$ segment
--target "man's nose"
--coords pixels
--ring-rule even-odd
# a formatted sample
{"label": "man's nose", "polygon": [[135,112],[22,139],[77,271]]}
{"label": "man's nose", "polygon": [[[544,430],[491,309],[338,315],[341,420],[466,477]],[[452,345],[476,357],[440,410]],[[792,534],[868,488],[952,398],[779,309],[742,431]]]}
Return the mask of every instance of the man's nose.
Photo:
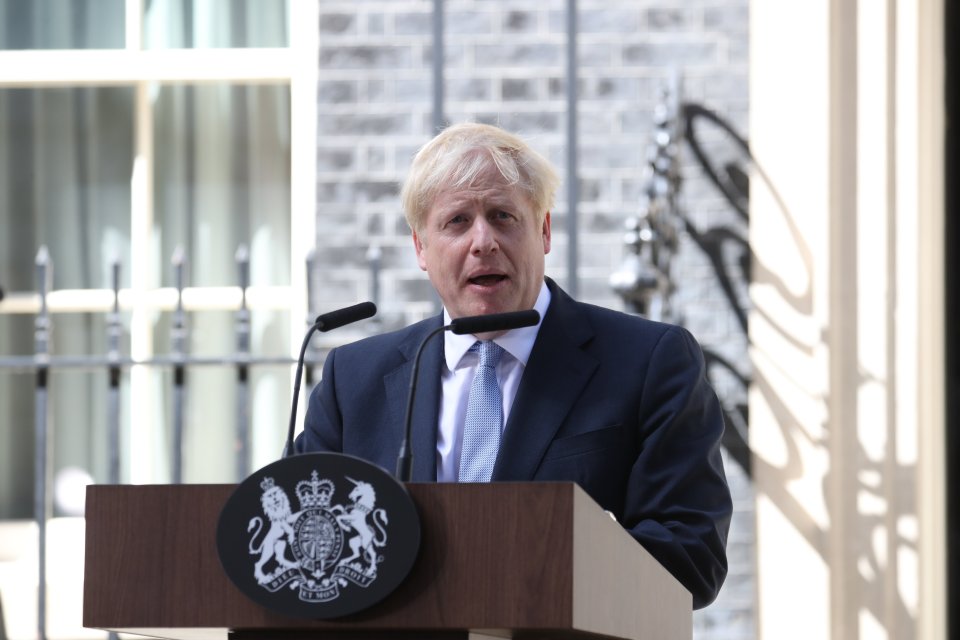
{"label": "man's nose", "polygon": [[475,221],[471,229],[471,252],[475,255],[481,255],[498,250],[498,241],[495,230],[486,219],[479,217]]}

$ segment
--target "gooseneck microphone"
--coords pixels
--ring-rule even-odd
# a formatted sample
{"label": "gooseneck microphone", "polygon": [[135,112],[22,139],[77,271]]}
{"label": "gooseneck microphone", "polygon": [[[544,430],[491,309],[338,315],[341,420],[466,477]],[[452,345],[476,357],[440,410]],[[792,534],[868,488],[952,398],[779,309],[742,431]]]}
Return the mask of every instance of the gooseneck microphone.
{"label": "gooseneck microphone", "polygon": [[348,324],[374,316],[377,310],[375,305],[371,302],[363,302],[358,304],[326,313],[318,316],[305,335],[298,358],[294,384],[292,404],[287,437],[282,457],[285,458],[294,454],[294,434],[299,395],[306,351],[313,333],[318,330],[324,332],[332,330]]}
{"label": "gooseneck microphone", "polygon": [[397,461],[396,478],[402,482],[410,482],[412,477],[413,454],[410,445],[412,430],[412,415],[421,357],[426,344],[435,336],[450,329],[454,334],[477,334],[504,331],[536,325],[540,320],[539,312],[532,310],[463,317],[452,320],[450,324],[442,326],[430,332],[423,340],[419,346],[414,359],[404,423],[404,435]]}
{"label": "gooseneck microphone", "polygon": [[501,313],[464,317],[452,320],[449,326],[451,332],[458,335],[467,334],[476,334],[503,331],[536,325],[540,319],[540,314],[534,309],[522,311]]}

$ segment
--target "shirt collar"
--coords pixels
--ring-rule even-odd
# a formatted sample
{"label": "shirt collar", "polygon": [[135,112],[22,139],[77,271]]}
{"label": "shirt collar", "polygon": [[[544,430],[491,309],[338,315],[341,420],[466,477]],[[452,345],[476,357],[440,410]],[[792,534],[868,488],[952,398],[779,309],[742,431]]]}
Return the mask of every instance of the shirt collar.
{"label": "shirt collar", "polygon": [[[533,308],[540,313],[540,321],[537,325],[511,330],[493,340],[517,360],[526,366],[541,324],[551,301],[551,292],[544,281]],[[453,371],[460,365],[461,361],[470,348],[478,339],[472,334],[457,335],[447,330],[444,334],[444,358],[449,371]],[[449,325],[451,318],[444,308],[444,323]]]}

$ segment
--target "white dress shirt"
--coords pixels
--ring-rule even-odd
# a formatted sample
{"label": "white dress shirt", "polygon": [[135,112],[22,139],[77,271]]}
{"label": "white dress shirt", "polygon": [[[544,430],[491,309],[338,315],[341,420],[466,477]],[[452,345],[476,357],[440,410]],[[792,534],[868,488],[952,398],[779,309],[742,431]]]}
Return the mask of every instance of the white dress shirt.
{"label": "white dress shirt", "polygon": [[[444,335],[444,365],[441,372],[442,393],[437,438],[437,480],[441,482],[457,482],[462,443],[462,435],[469,392],[479,361],[477,353],[469,353],[469,349],[478,340],[473,334],[457,335],[447,331]],[[511,330],[493,340],[505,350],[496,369],[503,400],[504,425],[506,425],[514,399],[540,327],[540,323],[534,326]],[[541,287],[534,309],[539,312],[542,322],[549,306],[551,295],[545,282]],[[447,325],[451,321],[449,314],[444,309],[444,321]]]}

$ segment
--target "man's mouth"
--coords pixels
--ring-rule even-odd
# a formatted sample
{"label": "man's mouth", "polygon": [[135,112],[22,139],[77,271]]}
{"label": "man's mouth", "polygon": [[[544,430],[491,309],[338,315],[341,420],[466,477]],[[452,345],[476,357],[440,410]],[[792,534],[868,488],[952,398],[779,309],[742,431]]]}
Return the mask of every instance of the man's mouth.
{"label": "man's mouth", "polygon": [[484,286],[492,286],[506,279],[506,276],[501,274],[485,274],[469,278],[468,282],[473,285]]}

